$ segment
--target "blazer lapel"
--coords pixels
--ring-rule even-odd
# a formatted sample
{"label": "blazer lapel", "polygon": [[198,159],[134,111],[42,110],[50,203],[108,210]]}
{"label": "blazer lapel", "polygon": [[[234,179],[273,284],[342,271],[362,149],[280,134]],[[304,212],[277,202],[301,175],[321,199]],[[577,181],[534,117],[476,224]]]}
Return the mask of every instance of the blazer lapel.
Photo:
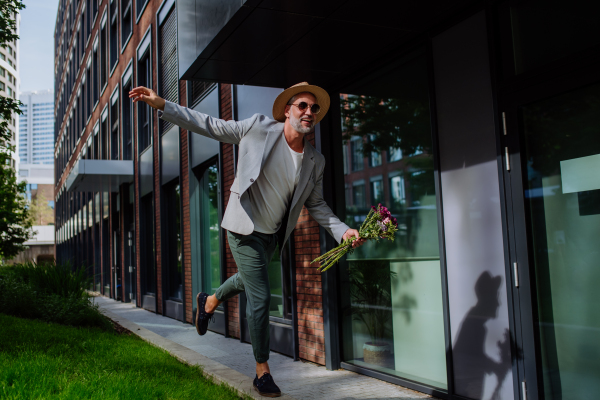
{"label": "blazer lapel", "polygon": [[283,129],[278,129],[276,126],[268,131],[263,150],[262,154],[262,158],[260,168],[261,171],[277,140],[283,133]]}
{"label": "blazer lapel", "polygon": [[294,193],[291,205],[289,209],[290,211],[293,210],[301,195],[304,191],[314,167],[314,156],[312,146],[305,139],[304,155],[302,163],[301,175],[300,176],[299,181]]}

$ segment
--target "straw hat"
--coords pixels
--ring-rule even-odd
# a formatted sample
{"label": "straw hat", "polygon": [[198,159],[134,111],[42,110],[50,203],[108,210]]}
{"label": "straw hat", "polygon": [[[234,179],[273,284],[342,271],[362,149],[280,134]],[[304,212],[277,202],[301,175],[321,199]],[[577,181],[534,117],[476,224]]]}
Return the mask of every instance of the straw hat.
{"label": "straw hat", "polygon": [[297,94],[305,92],[312,93],[316,98],[316,102],[321,108],[320,112],[315,115],[316,119],[316,123],[320,122],[326,114],[330,106],[330,98],[327,92],[320,87],[306,83],[308,82],[302,82],[294,85],[280,93],[275,100],[273,107],[273,115],[274,119],[280,122],[285,122],[286,117],[285,114],[285,107],[291,98]]}

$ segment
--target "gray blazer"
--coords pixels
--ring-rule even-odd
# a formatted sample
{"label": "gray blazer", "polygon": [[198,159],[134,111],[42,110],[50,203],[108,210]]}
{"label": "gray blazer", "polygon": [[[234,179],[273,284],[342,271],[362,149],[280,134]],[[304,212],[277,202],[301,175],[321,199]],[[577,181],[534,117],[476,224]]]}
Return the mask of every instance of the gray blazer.
{"label": "gray blazer", "polygon": [[[167,101],[163,112],[159,110],[159,117],[185,129],[222,142],[239,145],[239,151],[236,177],[230,189],[230,198],[221,224],[224,229],[244,235],[251,234],[254,230],[254,224],[248,189],[256,180],[276,141],[283,131],[284,124],[259,114],[241,121],[224,121]],[[312,217],[332,235],[340,243],[343,235],[349,227],[337,218],[326,203],[322,195],[322,184],[325,159],[309,142],[305,140],[304,154],[300,178],[293,196],[287,219],[282,226],[286,235],[280,237],[280,244],[284,245],[295,226],[304,204]]]}

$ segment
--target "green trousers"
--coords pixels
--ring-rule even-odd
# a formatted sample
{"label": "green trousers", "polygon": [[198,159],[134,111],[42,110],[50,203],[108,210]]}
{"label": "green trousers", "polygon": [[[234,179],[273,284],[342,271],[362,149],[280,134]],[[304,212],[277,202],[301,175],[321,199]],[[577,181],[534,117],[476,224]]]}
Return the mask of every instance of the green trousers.
{"label": "green trousers", "polygon": [[271,295],[267,268],[277,246],[277,235],[254,232],[249,235],[242,235],[228,231],[228,240],[231,251],[238,268],[238,272],[225,281],[217,290],[215,294],[219,301],[225,301],[245,291],[247,297],[246,312],[252,346],[255,358],[258,363],[266,362],[269,358],[270,344],[270,337],[269,314]]}

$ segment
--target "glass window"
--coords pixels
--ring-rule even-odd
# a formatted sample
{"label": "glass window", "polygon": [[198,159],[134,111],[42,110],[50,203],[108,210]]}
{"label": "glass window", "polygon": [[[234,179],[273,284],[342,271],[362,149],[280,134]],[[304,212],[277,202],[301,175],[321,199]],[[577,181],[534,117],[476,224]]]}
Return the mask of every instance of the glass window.
{"label": "glass window", "polygon": [[[151,129],[151,113],[150,106],[142,102],[138,102],[138,135],[139,149],[140,153],[152,144]],[[144,56],[138,61],[137,78],[138,86],[152,87],[150,56],[150,52],[148,49]]]}
{"label": "glass window", "polygon": [[[376,167],[382,165],[382,153],[380,149],[375,151],[371,151],[370,155],[369,160],[370,167]],[[377,135],[370,134],[369,138],[370,142],[376,141],[377,139]],[[377,144],[371,143],[371,144],[372,146]]]}
{"label": "glass window", "polygon": [[524,106],[521,110],[527,165],[524,197],[529,204],[528,222],[532,235],[532,248],[534,267],[538,317],[534,322],[540,341],[540,356],[543,390],[540,399],[575,399],[594,398],[599,388],[600,356],[600,309],[597,305],[597,286],[600,279],[598,260],[600,253],[600,185],[596,174],[590,172],[600,169],[600,141],[597,136],[600,129],[600,84],[593,85],[559,95]]}
{"label": "glass window", "polygon": [[106,25],[106,21],[105,21],[101,28],[100,40],[99,45],[100,43],[100,90],[104,90],[103,89],[107,83],[108,73],[107,69],[108,67],[107,46],[108,48],[108,33]]}
{"label": "glass window", "polygon": [[99,92],[100,92],[98,76],[98,68],[100,64],[98,48],[97,46],[94,46],[93,51],[93,74],[92,72],[93,78],[93,101],[94,107],[99,100]]}
{"label": "glass window", "polygon": [[216,163],[207,168],[202,175],[200,183],[201,190],[200,201],[201,216],[200,220],[202,229],[201,238],[202,281],[202,288],[204,292],[213,294],[221,284],[220,251],[219,235],[220,231],[218,208],[219,195],[218,186],[218,169]]}
{"label": "glass window", "polygon": [[356,211],[366,209],[366,193],[364,180],[359,180],[361,181],[356,181],[352,182],[352,190],[353,196],[352,203]]}
{"label": "glass window", "polygon": [[398,144],[397,146],[390,146],[387,150],[388,162],[393,162],[401,160],[403,155],[402,156],[402,151]]}
{"label": "glass window", "polygon": [[118,91],[116,91],[117,97],[112,104],[110,108],[111,130],[111,160],[119,160],[119,144],[120,140],[119,135],[119,104]]}
{"label": "glass window", "polygon": [[[389,73],[370,76],[345,89],[340,98],[345,150],[351,150],[353,170],[345,174],[345,184],[352,187],[352,201],[346,200],[346,223],[352,227],[359,228],[372,204],[366,204],[365,179],[370,183],[370,201],[386,205],[398,220],[399,230],[394,241],[368,242],[348,256],[346,261],[339,264],[342,289],[342,356],[346,362],[443,389],[447,388],[446,371],[446,360],[435,186],[433,173],[432,142],[429,107],[427,68],[424,51],[418,51],[388,68]],[[382,175],[381,170],[356,172],[364,154],[386,151],[398,149],[392,152],[393,168],[389,164]],[[413,154],[416,148],[423,148],[423,154],[403,160],[400,154]],[[413,176],[410,171],[424,171]]]}
{"label": "glass window", "polygon": [[371,194],[371,205],[376,205],[380,203],[385,203],[384,196],[383,179],[380,177],[374,178],[376,179],[371,178],[370,186]]}
{"label": "glass window", "polygon": [[145,8],[148,1],[149,0],[136,0],[136,17],[139,19]]}
{"label": "glass window", "polygon": [[111,72],[118,61],[119,50],[118,43],[118,10],[117,6],[118,4],[118,0],[111,0],[110,5],[110,45],[110,70]]}
{"label": "glass window", "polygon": [[583,0],[566,1],[562,0],[531,0],[529,1],[520,1],[511,6],[510,13],[515,64],[515,73],[519,74],[541,66],[553,61],[600,44],[600,35],[598,29],[598,2]]}
{"label": "glass window", "polygon": [[352,171],[360,171],[364,169],[364,157],[363,153],[362,146],[363,139],[358,137],[353,137],[350,143],[350,149],[352,160]]}
{"label": "glass window", "polygon": [[126,99],[122,104],[123,111],[122,120],[122,134],[123,160],[132,160],[133,153],[132,152],[133,148],[132,137],[132,127],[133,109],[132,111],[133,104],[131,100],[129,100],[128,94],[131,89],[131,85],[132,81],[130,79],[123,87],[123,98]]}
{"label": "glass window", "polygon": [[127,41],[132,33],[132,28],[133,24],[132,19],[132,0],[121,0],[121,19],[122,17],[121,32],[122,37],[121,40],[121,46],[124,46]]}
{"label": "glass window", "polygon": [[181,227],[180,198],[180,186],[178,180],[167,187],[167,199],[168,225],[167,227],[169,234],[167,238],[168,242],[168,255],[169,296],[170,300],[183,301],[183,273],[182,250]]}
{"label": "glass window", "polygon": [[107,117],[102,122],[100,132],[101,150],[100,159],[106,160],[110,159],[109,156],[109,122]]}
{"label": "glass window", "polygon": [[140,247],[142,269],[141,273],[143,280],[143,287],[146,294],[156,294],[156,278],[154,238],[154,210],[153,195],[151,192],[140,199],[140,207],[141,249]]}

